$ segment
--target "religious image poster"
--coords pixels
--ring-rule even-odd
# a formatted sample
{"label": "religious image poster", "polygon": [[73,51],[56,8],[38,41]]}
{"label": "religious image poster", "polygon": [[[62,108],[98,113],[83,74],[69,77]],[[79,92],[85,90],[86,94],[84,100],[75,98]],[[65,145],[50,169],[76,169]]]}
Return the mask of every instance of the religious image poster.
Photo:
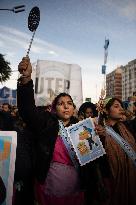
{"label": "religious image poster", "polygon": [[84,120],[77,123],[67,128],[68,135],[75,151],[80,164],[82,166],[89,162],[94,160],[105,154],[105,151],[98,135],[96,135],[94,128],[94,124],[92,119],[90,118],[88,118]]}
{"label": "religious image poster", "polygon": [[1,181],[4,185],[6,190],[6,197],[2,203],[2,205],[12,205],[13,187],[14,176],[15,166],[16,153],[17,139],[17,133],[14,131],[0,131],[0,177]]}

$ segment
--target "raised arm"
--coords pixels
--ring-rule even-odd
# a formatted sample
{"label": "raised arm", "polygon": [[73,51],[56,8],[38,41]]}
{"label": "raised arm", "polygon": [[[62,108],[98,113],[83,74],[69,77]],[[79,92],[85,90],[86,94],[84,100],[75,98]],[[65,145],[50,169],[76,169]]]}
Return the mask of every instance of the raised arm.
{"label": "raised arm", "polygon": [[[34,96],[33,83],[31,79],[32,67],[30,61],[31,60],[27,57],[23,58],[21,62],[20,62],[18,66],[18,70],[21,75],[22,76],[18,79],[17,90],[17,104],[19,111],[20,114],[24,121],[29,124],[29,123],[32,119],[35,119],[36,111],[35,103],[34,98]],[[35,120],[33,120],[34,123]]]}
{"label": "raised arm", "polygon": [[53,124],[55,123],[56,125],[57,121],[49,112],[44,112],[39,114],[38,110],[35,105],[34,94],[33,86],[33,82],[31,78],[32,68],[30,61],[31,60],[27,57],[26,57],[22,59],[18,66],[19,73],[20,71],[21,76],[18,81],[17,90],[17,103],[20,115],[29,127],[33,129],[35,131],[37,131],[38,128],[38,131],[44,127],[44,128],[52,126],[56,126]]}

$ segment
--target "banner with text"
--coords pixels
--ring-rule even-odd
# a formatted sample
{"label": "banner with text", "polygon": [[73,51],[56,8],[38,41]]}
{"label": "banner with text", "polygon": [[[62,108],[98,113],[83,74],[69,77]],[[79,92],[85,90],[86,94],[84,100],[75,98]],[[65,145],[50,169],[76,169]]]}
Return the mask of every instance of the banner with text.
{"label": "banner with text", "polygon": [[43,105],[48,104],[52,102],[55,96],[62,92],[65,92],[71,95],[77,108],[83,103],[82,84],[82,82],[81,67],[77,65],[73,64],[68,64],[60,62],[42,60],[38,60],[36,65],[34,64],[32,77],[35,85],[35,90],[36,104],[39,105]]}

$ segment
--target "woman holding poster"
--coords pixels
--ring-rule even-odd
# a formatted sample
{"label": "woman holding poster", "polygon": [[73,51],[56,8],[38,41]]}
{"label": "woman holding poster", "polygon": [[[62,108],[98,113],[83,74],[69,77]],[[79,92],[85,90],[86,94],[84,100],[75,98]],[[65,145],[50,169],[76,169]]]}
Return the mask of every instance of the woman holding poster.
{"label": "woman holding poster", "polygon": [[134,137],[136,133],[129,127],[128,128],[127,122],[122,122],[122,117],[124,114],[122,103],[119,99],[115,98],[109,98],[104,100],[103,118],[104,120],[104,127],[100,125],[96,125],[96,130],[98,134],[102,137],[104,142],[104,146],[107,156],[111,171],[112,175],[113,176],[109,179],[112,183],[112,190],[109,202],[110,205],[129,205],[127,204],[135,205],[136,203],[136,196],[135,192],[136,188],[136,144],[135,139]]}
{"label": "woman holding poster", "polygon": [[29,58],[23,58],[18,67],[19,71],[22,75],[18,82],[17,98],[18,102],[18,106],[19,112],[23,119],[31,130],[33,134],[33,139],[35,147],[35,165],[34,170],[37,181],[36,190],[36,195],[38,204],[43,205],[84,205],[84,195],[80,188],[80,184],[78,172],[76,169],[77,167],[77,161],[70,148],[66,139],[63,127],[64,125],[65,127],[77,122],[73,116],[74,111],[75,107],[72,99],[70,95],[63,93],[59,94],[55,99],[53,103],[53,113],[38,110],[35,105],[34,98],[33,83],[31,79],[31,72],[32,70]]}

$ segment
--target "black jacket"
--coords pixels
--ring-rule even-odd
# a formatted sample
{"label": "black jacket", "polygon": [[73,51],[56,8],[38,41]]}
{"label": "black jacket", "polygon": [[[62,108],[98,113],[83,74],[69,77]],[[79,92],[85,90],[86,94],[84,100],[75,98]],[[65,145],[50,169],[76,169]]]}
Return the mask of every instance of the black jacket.
{"label": "black jacket", "polygon": [[40,183],[44,183],[48,171],[50,166],[50,164],[52,157],[55,144],[58,134],[59,128],[58,119],[53,115],[49,112],[42,112],[37,109],[35,105],[34,96],[33,84],[32,80],[27,83],[28,84],[22,85],[18,85],[17,90],[17,103],[19,111],[20,116],[21,116],[33,133],[33,138],[34,158],[34,173]]}

